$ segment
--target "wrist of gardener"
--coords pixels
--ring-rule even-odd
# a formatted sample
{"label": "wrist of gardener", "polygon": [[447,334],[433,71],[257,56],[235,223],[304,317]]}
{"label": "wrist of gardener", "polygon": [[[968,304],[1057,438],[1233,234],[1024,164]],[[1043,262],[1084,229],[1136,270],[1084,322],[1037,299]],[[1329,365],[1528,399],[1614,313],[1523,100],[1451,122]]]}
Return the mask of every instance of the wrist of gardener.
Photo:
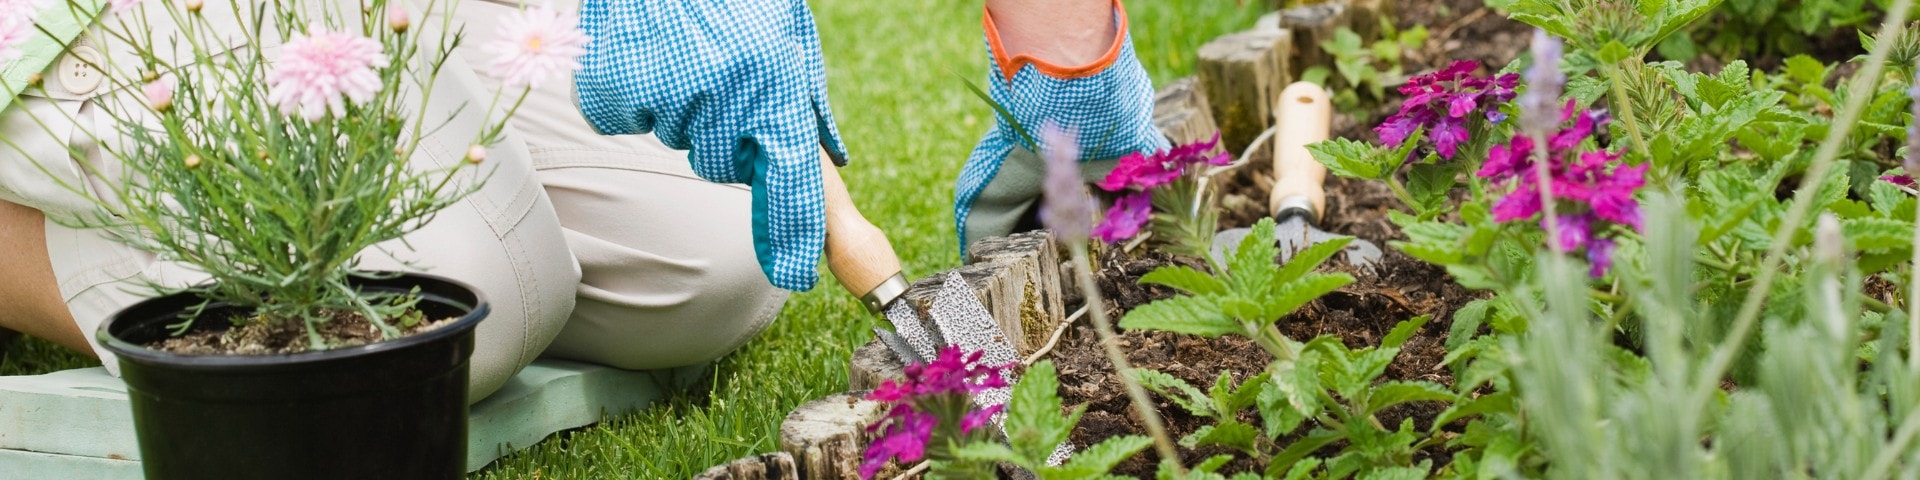
{"label": "wrist of gardener", "polygon": [[1067,0],[1048,2],[1025,0],[988,0],[982,23],[994,58],[1009,77],[1025,65],[1035,65],[1042,73],[1059,78],[1075,78],[1094,75],[1114,63],[1128,32],[1126,14],[1120,0]]}

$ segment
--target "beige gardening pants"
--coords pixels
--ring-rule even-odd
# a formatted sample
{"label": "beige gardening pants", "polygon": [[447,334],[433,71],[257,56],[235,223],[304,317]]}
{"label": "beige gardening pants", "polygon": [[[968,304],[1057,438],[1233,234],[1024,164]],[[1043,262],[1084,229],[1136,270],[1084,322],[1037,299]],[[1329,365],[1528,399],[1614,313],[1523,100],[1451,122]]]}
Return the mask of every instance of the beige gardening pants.
{"label": "beige gardening pants", "polygon": [[[711,361],[741,346],[776,317],[787,295],[769,284],[757,266],[751,242],[750,192],[742,186],[709,183],[694,176],[683,153],[666,148],[651,136],[602,137],[594,132],[575,110],[569,78],[546,82],[527,99],[508,130],[507,140],[493,147],[484,165],[493,169],[480,191],[447,209],[410,237],[362,253],[362,268],[420,271],[457,279],[476,286],[492,305],[492,315],[478,326],[469,398],[477,401],[497,389],[533,359],[543,355],[633,369],[681,367]],[[43,89],[26,93],[0,115],[0,193],[1,199],[39,209],[51,217],[92,212],[87,201],[46,176],[35,162],[71,185],[99,186],[116,178],[97,178],[80,167],[82,161],[115,166],[95,141],[114,142],[112,122],[100,107],[138,100],[139,93],[87,78],[98,73],[61,66],[80,62],[64,57],[44,73]],[[207,278],[190,268],[114,243],[96,231],[70,229],[49,219],[46,237],[59,288],[81,330],[91,339],[99,323],[114,312],[151,295],[146,283],[181,287]],[[517,6],[496,0],[461,0],[454,17],[468,32],[463,48],[439,78],[428,117],[441,119],[458,110],[464,113],[432,136],[412,160],[424,169],[460,162],[496,83],[470,69],[486,62],[478,46],[495,33],[495,23]],[[95,30],[67,54],[104,56],[115,65],[135,65],[128,49]],[[415,27],[432,36],[441,19],[437,12],[423,15],[415,3]],[[205,2],[204,12],[218,25],[230,2]],[[108,369],[117,373],[117,363],[106,350],[95,347]],[[161,8],[173,2],[146,2],[142,8]],[[154,25],[162,39],[168,26]]]}

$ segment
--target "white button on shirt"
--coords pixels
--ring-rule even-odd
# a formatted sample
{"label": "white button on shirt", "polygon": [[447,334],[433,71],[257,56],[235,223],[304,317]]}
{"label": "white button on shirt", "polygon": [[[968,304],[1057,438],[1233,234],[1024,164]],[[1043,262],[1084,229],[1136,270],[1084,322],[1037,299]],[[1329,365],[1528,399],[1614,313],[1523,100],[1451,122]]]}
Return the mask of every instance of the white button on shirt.
{"label": "white button on shirt", "polygon": [[82,44],[73,46],[69,52],[57,61],[55,79],[61,88],[74,95],[91,95],[105,83],[105,76],[98,67],[102,65],[104,58],[98,50],[91,46]]}

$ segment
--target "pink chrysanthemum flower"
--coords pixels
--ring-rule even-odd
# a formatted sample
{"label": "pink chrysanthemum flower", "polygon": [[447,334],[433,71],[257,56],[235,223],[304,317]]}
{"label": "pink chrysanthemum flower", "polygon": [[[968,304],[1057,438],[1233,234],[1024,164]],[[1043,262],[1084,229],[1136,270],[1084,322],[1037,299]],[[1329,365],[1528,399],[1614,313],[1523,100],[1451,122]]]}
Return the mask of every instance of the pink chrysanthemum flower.
{"label": "pink chrysanthemum flower", "polygon": [[1120,159],[1118,164],[1098,185],[1102,190],[1123,194],[1109,209],[1102,222],[1093,229],[1094,237],[1104,242],[1113,243],[1133,238],[1151,218],[1151,189],[1174,182],[1196,165],[1224,166],[1231,162],[1231,157],[1224,153],[1209,155],[1218,146],[1219,134],[1211,140],[1183,145],[1152,155],[1132,154]]}
{"label": "pink chrysanthemum flower", "polygon": [[389,61],[378,41],[351,33],[329,32],[316,24],[304,35],[298,35],[282,47],[283,53],[267,74],[268,102],[285,114],[315,121],[330,113],[336,116],[345,116],[347,102],[360,103],[371,100],[383,85],[377,69],[385,68]]}
{"label": "pink chrysanthemum flower", "polygon": [[21,56],[23,52],[17,47],[29,38],[35,31],[31,22],[23,21],[18,17],[0,17],[0,66],[4,66]]}
{"label": "pink chrysanthemum flower", "polygon": [[581,66],[577,59],[586,53],[586,47],[591,40],[579,27],[579,18],[572,13],[557,11],[545,6],[526,8],[501,22],[495,39],[482,48],[493,59],[487,72],[508,87],[535,87],[556,74],[577,70]]}
{"label": "pink chrysanthemum flower", "polygon": [[983,353],[979,351],[964,355],[957,345],[942,348],[932,362],[904,366],[905,377],[902,382],[886,381],[866,398],[893,404],[884,421],[869,428],[881,433],[865,450],[860,471],[862,478],[871,478],[890,461],[915,462],[930,456],[941,460],[947,441],[971,434],[988,423],[1001,410],[1000,406],[973,410],[972,395],[989,389],[1007,387],[1002,372],[1013,365],[988,366],[979,363]]}
{"label": "pink chrysanthemum flower", "polygon": [[[1600,277],[1610,268],[1613,241],[1605,236],[1605,225],[1621,225],[1637,231],[1641,228],[1641,216],[1634,194],[1644,184],[1647,165],[1632,166],[1618,163],[1621,153],[1599,150],[1576,153],[1577,148],[1608,120],[1606,113],[1598,111],[1578,111],[1570,101],[1561,113],[1561,123],[1574,122],[1548,137],[1547,157],[1550,180],[1549,191],[1556,200],[1558,238],[1549,239],[1549,246],[1559,252],[1575,252],[1584,250],[1592,268],[1589,275]],[[1530,219],[1540,215],[1543,209],[1538,178],[1533,172],[1536,143],[1529,136],[1517,135],[1508,144],[1493,147],[1477,176],[1498,181],[1510,181],[1514,188],[1494,204],[1492,212],[1496,221],[1509,222]]]}

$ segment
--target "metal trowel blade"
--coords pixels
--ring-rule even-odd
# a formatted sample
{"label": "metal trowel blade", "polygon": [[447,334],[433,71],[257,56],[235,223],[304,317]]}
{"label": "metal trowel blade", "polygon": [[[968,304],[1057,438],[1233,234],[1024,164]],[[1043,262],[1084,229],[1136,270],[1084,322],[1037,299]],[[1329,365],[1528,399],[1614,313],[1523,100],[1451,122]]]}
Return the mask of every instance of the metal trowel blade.
{"label": "metal trowel blade", "polygon": [[[1283,264],[1290,260],[1294,254],[1310,245],[1334,239],[1351,237],[1326,232],[1306,221],[1303,216],[1291,215],[1277,223],[1275,229],[1276,245],[1281,253],[1278,262]],[[1251,233],[1251,228],[1233,228],[1216,233],[1210,248],[1210,257],[1218,265],[1228,265],[1227,261]],[[1367,240],[1356,238],[1343,249],[1347,261],[1356,267],[1370,271],[1383,255],[1378,246]]]}

